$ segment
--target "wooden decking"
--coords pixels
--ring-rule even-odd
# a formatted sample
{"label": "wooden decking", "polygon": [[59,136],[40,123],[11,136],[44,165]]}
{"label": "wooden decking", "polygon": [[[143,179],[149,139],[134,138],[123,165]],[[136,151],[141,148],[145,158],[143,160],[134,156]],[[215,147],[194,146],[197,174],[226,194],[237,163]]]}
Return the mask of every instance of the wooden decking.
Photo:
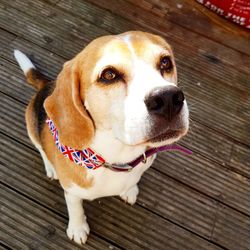
{"label": "wooden decking", "polygon": [[[192,0],[170,0],[166,1],[154,0],[28,0],[0,0],[0,176],[0,249],[151,249],[188,250],[215,249],[250,250],[250,63],[250,36],[248,32],[210,12]],[[28,54],[40,70],[54,79],[62,67],[63,62],[71,58],[93,39],[104,34],[119,33],[129,30],[145,30],[165,36],[174,48],[178,69],[180,84],[184,89],[191,111],[191,129],[189,135],[179,143],[194,151],[193,155],[189,156],[178,153],[164,153],[159,155],[152,168],[146,172],[140,183],[140,194],[136,205],[131,207],[116,197],[106,198],[84,203],[91,232],[87,245],[81,247],[68,240],[65,232],[67,220],[67,212],[62,190],[56,181],[50,181],[46,178],[41,158],[27,137],[24,119],[24,109],[35,90],[25,83],[24,77],[13,57],[13,49],[17,48]]]}

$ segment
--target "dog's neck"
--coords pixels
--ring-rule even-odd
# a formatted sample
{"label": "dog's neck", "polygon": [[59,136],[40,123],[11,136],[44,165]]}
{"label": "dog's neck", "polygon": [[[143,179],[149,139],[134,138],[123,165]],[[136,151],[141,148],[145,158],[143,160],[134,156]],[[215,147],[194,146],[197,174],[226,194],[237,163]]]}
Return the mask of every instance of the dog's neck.
{"label": "dog's neck", "polygon": [[[135,167],[142,162],[145,164],[147,162],[147,158],[153,156],[158,152],[170,150],[179,150],[189,154],[192,152],[180,146],[176,145],[165,145],[153,148],[146,150],[146,146],[141,145],[135,146],[124,145],[122,142],[114,137],[112,131],[98,130],[97,131],[93,140],[89,148],[78,150],[62,144],[59,139],[59,133],[52,120],[49,117],[46,121],[51,132],[56,145],[60,151],[64,156],[77,164],[85,166],[90,169],[95,169],[103,165],[113,170],[118,171],[131,171]],[[102,156],[99,155],[101,151]]]}
{"label": "dog's neck", "polygon": [[144,145],[131,146],[123,144],[122,142],[114,137],[112,130],[101,130],[97,129],[93,140],[89,147],[102,156],[105,160],[111,164],[116,163],[121,163],[119,164],[127,163],[133,160],[144,153],[146,150],[146,146]]}

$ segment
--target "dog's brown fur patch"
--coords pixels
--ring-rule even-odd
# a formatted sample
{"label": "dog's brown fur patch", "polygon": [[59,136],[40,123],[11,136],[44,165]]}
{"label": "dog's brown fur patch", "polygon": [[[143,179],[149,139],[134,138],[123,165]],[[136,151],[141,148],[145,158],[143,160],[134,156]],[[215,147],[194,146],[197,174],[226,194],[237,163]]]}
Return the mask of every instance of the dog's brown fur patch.
{"label": "dog's brown fur patch", "polygon": [[69,187],[73,183],[83,188],[88,188],[92,186],[93,185],[93,181],[91,178],[87,178],[87,172],[86,168],[77,165],[64,156],[59,150],[55,144],[51,132],[46,124],[43,129],[42,132],[42,145],[47,157],[53,165],[58,176],[60,183],[63,187],[65,189]]}

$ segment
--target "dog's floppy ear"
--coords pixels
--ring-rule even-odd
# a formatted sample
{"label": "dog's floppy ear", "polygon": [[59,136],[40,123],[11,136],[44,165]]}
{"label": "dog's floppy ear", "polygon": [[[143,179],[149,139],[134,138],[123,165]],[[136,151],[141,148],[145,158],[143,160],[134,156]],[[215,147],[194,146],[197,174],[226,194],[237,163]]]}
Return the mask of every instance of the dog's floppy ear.
{"label": "dog's floppy ear", "polygon": [[45,101],[44,105],[46,112],[48,116],[54,123],[58,131],[59,139],[62,144],[69,146],[73,148],[82,149],[88,146],[94,134],[94,125],[89,115],[84,106],[83,101],[80,96],[80,77],[77,65],[75,62],[76,59],[74,59],[65,63],[63,69],[58,76],[55,88],[53,92]]}

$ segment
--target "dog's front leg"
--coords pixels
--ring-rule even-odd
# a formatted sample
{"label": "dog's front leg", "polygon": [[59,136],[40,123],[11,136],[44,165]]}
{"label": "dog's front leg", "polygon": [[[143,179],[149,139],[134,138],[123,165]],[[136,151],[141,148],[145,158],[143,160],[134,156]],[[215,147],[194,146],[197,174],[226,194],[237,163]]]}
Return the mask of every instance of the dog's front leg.
{"label": "dog's front leg", "polygon": [[86,216],[85,216],[83,207],[82,206],[82,199],[65,191],[65,197],[67,205],[68,213],[69,217],[69,221],[67,230],[67,234],[69,238],[79,244],[83,244],[86,242],[88,234],[89,234],[89,228],[88,224],[86,220]]}

